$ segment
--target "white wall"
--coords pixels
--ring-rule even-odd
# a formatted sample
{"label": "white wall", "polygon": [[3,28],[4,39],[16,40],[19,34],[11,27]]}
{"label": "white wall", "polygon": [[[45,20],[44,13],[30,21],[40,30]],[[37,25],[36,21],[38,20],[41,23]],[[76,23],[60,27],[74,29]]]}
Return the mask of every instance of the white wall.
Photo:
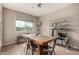
{"label": "white wall", "polygon": [[[53,20],[58,19],[66,17],[70,17],[71,22],[70,22],[73,26],[73,28],[77,29],[73,32],[72,33],[73,36],[71,37],[74,38],[70,41],[72,46],[78,47],[79,49],[79,22],[78,24],[79,20],[79,4],[73,4],[71,5],[56,11],[47,15],[40,17],[40,21],[42,22],[41,30],[41,34],[44,35],[49,35],[49,20]],[[56,20],[56,21],[57,21],[58,20]]]}
{"label": "white wall", "polygon": [[[29,20],[33,20],[34,21],[34,25],[35,24],[38,18],[39,17],[36,17],[22,13],[15,11],[9,9],[3,8],[3,18],[4,22],[3,20],[4,24],[4,27],[3,25],[4,28],[3,27],[4,30],[4,34],[3,38],[4,36],[3,45],[5,45],[15,43],[17,40],[17,36],[22,34],[27,32],[16,32],[16,19],[20,19]],[[36,30],[36,26],[34,26],[35,28],[34,27],[33,31],[30,32],[36,33],[35,32]]]}
{"label": "white wall", "polygon": [[0,3],[0,49],[1,51],[2,41],[2,7]]}

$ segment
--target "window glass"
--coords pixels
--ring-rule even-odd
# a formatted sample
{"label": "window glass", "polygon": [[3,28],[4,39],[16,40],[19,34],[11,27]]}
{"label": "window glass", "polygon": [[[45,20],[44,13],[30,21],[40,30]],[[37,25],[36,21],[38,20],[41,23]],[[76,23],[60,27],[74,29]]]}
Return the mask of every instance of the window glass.
{"label": "window glass", "polygon": [[26,21],[26,30],[32,30],[33,28],[33,22],[30,22]]}
{"label": "window glass", "polygon": [[33,22],[29,21],[16,20],[16,31],[21,31],[32,30],[33,28]]}

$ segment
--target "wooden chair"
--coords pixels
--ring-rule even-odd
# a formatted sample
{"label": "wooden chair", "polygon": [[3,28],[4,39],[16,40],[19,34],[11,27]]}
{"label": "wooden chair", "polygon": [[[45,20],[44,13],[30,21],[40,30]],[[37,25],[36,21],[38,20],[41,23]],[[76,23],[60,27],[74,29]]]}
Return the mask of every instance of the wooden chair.
{"label": "wooden chair", "polygon": [[36,49],[37,48],[39,47],[37,45],[33,43],[32,39],[28,38],[27,39],[27,44],[25,45],[25,49],[24,50],[26,54],[29,52],[30,49],[32,52],[32,54],[33,56]]}
{"label": "wooden chair", "polygon": [[26,38],[26,42],[24,50],[24,51],[27,55],[28,50],[29,52],[30,47],[30,43],[29,38]]}
{"label": "wooden chair", "polygon": [[54,39],[53,44],[53,46],[51,46],[49,45],[47,49],[45,49],[43,50],[49,52],[47,53],[51,55],[54,54],[55,56],[56,52],[55,54],[55,48],[57,40],[58,39]]}
{"label": "wooden chair", "polygon": [[33,56],[36,49],[37,48],[38,48],[37,44],[34,44],[32,40],[30,40],[31,47],[32,51],[32,54]]}

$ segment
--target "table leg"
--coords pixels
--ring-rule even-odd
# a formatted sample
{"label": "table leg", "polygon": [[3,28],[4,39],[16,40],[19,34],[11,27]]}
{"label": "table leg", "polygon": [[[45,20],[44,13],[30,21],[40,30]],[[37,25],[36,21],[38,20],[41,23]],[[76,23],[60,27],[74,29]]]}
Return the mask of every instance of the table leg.
{"label": "table leg", "polygon": [[39,54],[42,55],[43,55],[43,45],[39,45]]}
{"label": "table leg", "polygon": [[42,55],[47,55],[49,53],[45,51],[42,50],[45,48],[47,48],[47,46],[41,45],[39,45],[39,54]]}
{"label": "table leg", "polygon": [[[44,44],[43,48],[46,49],[48,49],[48,44]],[[48,55],[48,51],[43,51],[44,56],[45,55]]]}

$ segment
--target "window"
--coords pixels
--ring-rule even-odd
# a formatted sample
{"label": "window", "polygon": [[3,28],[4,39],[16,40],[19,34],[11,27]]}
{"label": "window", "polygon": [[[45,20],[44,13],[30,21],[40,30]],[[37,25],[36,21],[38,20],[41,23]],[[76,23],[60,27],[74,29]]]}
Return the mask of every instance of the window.
{"label": "window", "polygon": [[32,30],[33,28],[33,22],[32,21],[28,21],[16,20],[16,31],[21,31]]}
{"label": "window", "polygon": [[26,30],[30,30],[33,29],[33,22],[30,22],[26,21],[25,24],[26,26]]}

